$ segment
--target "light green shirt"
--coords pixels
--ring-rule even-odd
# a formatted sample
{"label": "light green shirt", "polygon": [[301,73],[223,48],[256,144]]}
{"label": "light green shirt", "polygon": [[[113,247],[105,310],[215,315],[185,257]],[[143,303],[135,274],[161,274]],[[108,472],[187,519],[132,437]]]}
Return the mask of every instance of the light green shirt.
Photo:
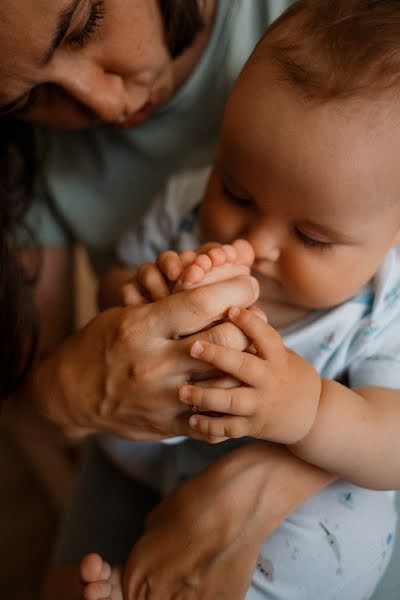
{"label": "light green shirt", "polygon": [[194,72],[170,102],[160,108],[143,124],[133,129],[123,130],[107,126],[81,132],[68,132],[56,130],[39,130],[47,148],[44,166],[43,191],[36,196],[28,221],[39,243],[45,246],[59,246],[76,239],[86,246],[95,269],[100,272],[111,259],[115,244],[123,232],[136,224],[167,176],[177,171],[210,163],[214,152],[225,102],[235,79],[269,23],[291,4],[290,0],[218,0],[214,27],[209,43]]}

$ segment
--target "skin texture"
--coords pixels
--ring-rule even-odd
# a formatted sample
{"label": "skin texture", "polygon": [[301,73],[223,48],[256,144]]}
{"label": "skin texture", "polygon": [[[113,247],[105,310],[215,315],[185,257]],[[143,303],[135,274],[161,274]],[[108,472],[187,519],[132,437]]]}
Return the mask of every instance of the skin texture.
{"label": "skin texture", "polygon": [[[259,274],[268,301],[266,307],[271,324],[275,326],[287,323],[318,306],[327,306],[340,302],[370,278],[387,250],[396,240],[398,222],[389,211],[384,212],[373,203],[378,196],[390,205],[398,185],[396,172],[389,159],[382,163],[386,148],[391,147],[390,156],[395,156],[396,137],[377,122],[373,128],[374,144],[371,143],[371,114],[365,112],[348,127],[346,115],[323,107],[318,110],[308,110],[272,85],[272,94],[268,88],[269,103],[257,104],[264,95],[262,85],[269,86],[268,78],[264,77],[264,83],[257,88],[240,80],[241,92],[234,93],[236,108],[228,107],[226,122],[231,121],[232,127],[225,126],[221,149],[206,198],[212,198],[214,217],[204,217],[204,221],[214,226],[214,230],[205,231],[205,239],[214,239],[223,243],[245,236],[251,243],[256,253],[255,271]],[[140,556],[144,569],[154,573],[154,552],[159,544],[159,536],[152,534],[151,523],[143,539]],[[173,496],[167,515],[177,515],[176,508],[188,504],[187,499],[195,497],[199,502],[199,510],[205,511],[204,522],[213,523],[205,497],[187,492],[185,486],[182,492],[185,502]],[[329,250],[316,249],[315,243],[326,245],[326,224],[319,203],[325,197],[330,200],[329,224],[333,222],[343,237],[332,239],[331,232],[328,237]],[[243,191],[256,200],[250,211],[255,210],[257,218],[242,218],[242,205],[226,201],[226,188],[230,199],[239,197],[243,201]],[[354,212],[349,212],[351,193],[360,182],[363,187],[354,204]],[[373,240],[367,234],[368,226],[379,221],[382,225]],[[240,513],[250,529],[255,522],[246,506]],[[333,401],[320,404],[326,407],[326,423],[330,422],[329,407],[343,397],[338,391]],[[149,573],[139,573],[133,585],[148,585]],[[337,454],[336,439],[331,435],[328,446],[332,456]],[[153,585],[156,594],[164,593],[164,579],[157,586],[157,579]],[[161,573],[179,573],[177,562]],[[115,123],[122,111],[115,111],[106,118]],[[230,207],[224,214],[217,208],[221,200]],[[341,426],[346,413],[340,409],[337,416]],[[300,240],[305,238],[314,242],[302,248]],[[239,214],[239,219],[232,223],[227,214]],[[298,213],[299,206],[306,212],[306,222]],[[309,460],[319,460],[313,453],[308,447]],[[260,218],[258,207],[269,208]],[[306,450],[298,445],[296,452],[306,455]],[[352,392],[359,403],[365,396]],[[220,597],[211,586],[211,598]],[[162,526],[173,523],[163,516]],[[331,262],[321,259],[326,250]],[[164,558],[174,553],[164,548]],[[348,420],[344,431],[351,431],[351,424]],[[280,107],[278,116],[273,111],[273,105]],[[312,155],[310,148],[314,148],[314,162],[308,160]],[[253,145],[246,144],[244,132]],[[368,212],[369,223],[361,217]],[[217,212],[221,215],[220,221],[214,218]],[[336,173],[341,173],[341,180],[336,179]],[[325,226],[321,240],[321,224]],[[180,526],[183,530],[187,522],[183,521]],[[268,139],[261,134],[269,131]],[[245,505],[250,497],[243,496]],[[354,410],[356,420],[361,415]],[[290,511],[297,505],[293,501]],[[265,480],[260,489],[265,490]],[[180,556],[177,548],[174,556]],[[206,599],[208,591],[201,596]]]}
{"label": "skin texture", "polygon": [[[108,565],[98,554],[89,554],[81,561],[80,572],[81,580],[84,584],[83,597],[87,600],[114,600],[148,598],[156,599],[181,598],[243,598],[250,582],[261,543],[285,517],[303,503],[307,493],[313,494],[336,478],[297,459],[282,446],[264,443],[237,450],[178,488],[164,500],[149,517],[145,533],[134,548],[124,568]],[[186,287],[207,289],[210,283],[223,282],[244,268],[248,270],[254,260],[254,251],[246,240],[240,239],[227,245],[207,244],[197,249],[180,253],[167,251],[160,254],[155,263],[148,263],[129,273],[129,282],[126,281],[127,269],[119,283],[124,303],[140,306],[166,297]],[[227,389],[233,395],[241,381],[223,374],[229,371],[222,366],[212,379],[204,380],[193,390],[207,392],[212,385],[223,393]],[[113,277],[106,277],[102,292],[105,296],[114,297],[109,285],[118,284],[119,269]],[[263,313],[252,306],[247,315],[258,315],[256,320],[268,328]],[[215,443],[225,440],[228,432],[222,431],[222,435],[207,435],[206,440]],[[286,418],[291,425],[291,404],[286,407]],[[300,403],[302,399],[290,389],[286,392]],[[241,352],[242,360],[260,360]],[[230,515],[228,521],[219,517],[225,512]],[[281,476],[288,471],[291,475],[286,479]],[[225,348],[228,358],[233,349]],[[247,340],[253,332],[245,330]],[[231,479],[226,478],[226,464]],[[278,414],[283,409],[281,405],[276,408]],[[233,506],[231,499],[237,498]]]}
{"label": "skin texture", "polygon": [[[232,296],[237,294],[241,303],[250,306],[257,297],[258,285],[252,278],[242,276],[228,282],[216,284],[205,294],[203,289],[195,289],[166,298],[157,303],[135,308],[115,308],[101,313],[80,332],[68,338],[43,359],[32,373],[27,386],[40,408],[41,413],[68,432],[78,429],[82,431],[107,431],[131,439],[155,439],[188,433],[188,426],[176,391],[192,372],[205,369],[188,356],[188,350],[193,340],[191,334],[221,319],[229,308]],[[247,340],[236,327],[224,323],[200,335],[205,338],[216,339],[223,343],[228,339],[239,347],[245,348]]]}
{"label": "skin texture", "polygon": [[400,209],[397,198],[400,177],[394,151],[398,146],[398,115],[388,99],[351,101],[344,105],[329,103],[319,105],[305,104],[293,90],[278,83],[264,41],[257,49],[250,62],[239,77],[227,105],[218,153],[203,202],[200,215],[204,239],[225,243],[239,237],[247,239],[256,253],[253,271],[260,283],[262,306],[272,326],[277,327],[290,323],[314,308],[330,307],[342,302],[361,288],[374,274],[388,250],[399,242]]}
{"label": "skin texture", "polygon": [[[97,555],[88,555],[82,563],[81,578],[87,583],[82,596],[87,600],[138,600],[143,598],[154,600],[216,600],[242,600],[250,583],[261,542],[271,534],[281,521],[302,504],[309,497],[333,481],[334,477],[293,457],[285,447],[265,442],[259,442],[235,450],[219,460],[206,470],[182,484],[153,511],[147,521],[144,534],[132,550],[123,575],[120,568],[112,568]],[[226,511],[230,515],[229,519],[220,518]]]}
{"label": "skin texture", "polygon": [[[393,129],[384,125],[385,101],[378,111],[362,103],[363,110],[351,119],[348,110],[336,105],[307,106],[275,80],[262,43],[236,85],[227,106],[219,151],[200,212],[204,237],[226,245],[239,236],[250,242],[255,254],[253,270],[261,285],[260,305],[266,310],[269,324],[245,310],[230,310],[230,318],[254,344],[255,356],[213,344],[197,342],[191,347],[191,355],[242,382],[238,387],[223,389],[217,386],[184,386],[180,391],[182,403],[201,410],[221,412],[220,417],[197,413],[189,419],[193,429],[204,434],[206,440],[247,435],[287,444],[289,450],[308,461],[361,485],[385,489],[399,486],[399,460],[393,460],[394,465],[382,465],[381,455],[388,455],[389,446],[397,448],[399,423],[398,392],[381,389],[350,390],[338,383],[323,380],[307,362],[286,348],[275,328],[293,322],[313,309],[334,306],[348,298],[370,279],[391,247],[398,243],[400,215],[395,199],[400,180],[396,166],[381,156],[393,142]],[[146,548],[146,533],[128,560],[123,582],[124,598],[157,598],[168,589],[184,598],[195,598],[197,581],[193,564],[188,579],[181,575],[179,562],[161,571],[162,558],[157,554],[157,561]],[[86,589],[88,599],[95,600],[110,592],[106,577],[102,590],[91,586],[101,583],[93,578]],[[97,573],[107,568],[98,557],[88,557]],[[152,553],[157,551],[156,540],[162,544],[163,537],[156,528]],[[302,462],[297,477],[309,473]],[[206,504],[201,503],[201,515],[207,514]],[[198,496],[191,496],[188,504],[198,501]],[[211,584],[199,597],[206,598]],[[152,557],[146,569],[146,554]],[[244,586],[237,597],[244,597]],[[144,276],[140,285],[147,287]]]}
{"label": "skin texture", "polygon": [[[204,236],[225,244],[239,235],[251,243],[255,256],[252,272],[258,279],[261,291],[259,303],[268,317],[268,325],[246,311],[231,312],[232,320],[254,344],[257,356],[248,356],[210,344],[196,343],[191,350],[192,355],[243,382],[232,391],[183,386],[181,400],[204,411],[220,412],[221,416],[195,414],[190,418],[192,427],[208,436],[251,436],[287,444],[300,457],[359,485],[381,489],[399,488],[400,456],[398,429],[400,421],[399,391],[382,388],[367,388],[352,390],[336,382],[323,380],[307,362],[286,348],[275,328],[289,324],[307,314],[310,310],[332,307],[348,299],[371,279],[389,250],[400,242],[399,172],[395,157],[400,150],[398,110],[388,98],[349,100],[345,103],[306,104],[291,88],[278,81],[269,56],[267,37],[260,45],[238,79],[227,105],[219,150],[200,212]],[[392,455],[393,459],[382,464],[381,456]]]}
{"label": "skin texture", "polygon": [[[17,2],[6,0],[0,6],[0,105],[9,103],[22,96],[16,107],[16,114],[27,120],[65,128],[82,128],[103,123],[131,127],[145,120],[159,105],[168,101],[191,72],[206,46],[211,29],[215,0],[206,3],[204,13],[205,27],[192,46],[177,59],[172,59],[165,44],[161,17],[156,0],[106,0],[99,2],[80,0],[72,17],[68,30],[48,63],[43,61],[56,30],[59,17],[71,4],[71,0],[38,0],[34,3],[24,0]],[[29,110],[24,107],[29,96],[33,103]]]}

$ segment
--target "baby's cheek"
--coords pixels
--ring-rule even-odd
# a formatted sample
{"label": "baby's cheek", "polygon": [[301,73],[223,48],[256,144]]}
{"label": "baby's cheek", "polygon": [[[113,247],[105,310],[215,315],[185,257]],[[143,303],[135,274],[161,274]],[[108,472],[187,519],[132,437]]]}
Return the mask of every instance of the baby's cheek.
{"label": "baby's cheek", "polygon": [[289,278],[290,281],[289,286],[298,303],[306,307],[313,309],[326,308],[334,306],[343,302],[353,295],[358,288],[353,276],[348,273],[330,266],[328,262],[324,266],[323,261],[316,266],[310,260],[308,265],[299,265]]}
{"label": "baby's cheek", "polygon": [[293,301],[303,306],[310,308],[322,308],[326,306],[332,305],[332,297],[337,285],[331,275],[330,269],[325,268],[321,262],[314,264],[312,260],[305,261],[293,260],[288,264],[286,264],[285,275],[285,283],[287,290],[292,297]]}

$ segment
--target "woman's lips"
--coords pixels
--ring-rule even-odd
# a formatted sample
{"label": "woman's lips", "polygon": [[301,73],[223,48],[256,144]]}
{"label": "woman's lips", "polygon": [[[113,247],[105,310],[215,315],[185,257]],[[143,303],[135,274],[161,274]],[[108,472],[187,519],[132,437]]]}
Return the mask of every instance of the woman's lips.
{"label": "woman's lips", "polygon": [[156,105],[152,102],[148,101],[137,111],[128,117],[118,125],[124,128],[129,128],[134,127],[140,124],[146,120],[154,110]]}

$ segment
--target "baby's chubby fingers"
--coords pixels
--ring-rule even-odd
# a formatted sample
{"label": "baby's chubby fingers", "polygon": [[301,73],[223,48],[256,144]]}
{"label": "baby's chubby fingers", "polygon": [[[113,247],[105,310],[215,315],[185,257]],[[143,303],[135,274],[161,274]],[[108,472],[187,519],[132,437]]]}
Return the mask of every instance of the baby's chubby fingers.
{"label": "baby's chubby fingers", "polygon": [[182,272],[184,265],[180,255],[173,251],[169,250],[168,251],[162,252],[157,258],[156,262],[158,267],[161,271],[167,278],[170,282],[176,282],[180,276]]}
{"label": "baby's chubby fingers", "polygon": [[209,388],[199,387],[192,385],[185,385],[180,388],[179,396],[182,403],[195,407],[201,412],[215,412],[239,416],[250,416],[254,413],[255,407],[255,400],[250,388],[246,388],[240,387],[224,389],[220,388]]}
{"label": "baby's chubby fingers", "polygon": [[191,347],[190,352],[191,356],[198,359],[203,362],[213,366],[226,373],[251,386],[257,386],[261,378],[265,378],[266,362],[253,355],[230,348],[220,346],[203,341],[196,341]]}
{"label": "baby's chubby fingers", "polygon": [[137,280],[139,284],[150,297],[152,301],[158,301],[170,295],[170,290],[167,282],[163,274],[158,267],[158,266],[151,262],[147,262],[140,266],[137,272]]}
{"label": "baby's chubby fingers", "polygon": [[228,317],[236,326],[240,328],[243,332],[253,343],[259,356],[267,361],[284,355],[285,349],[282,338],[276,330],[267,323],[262,316],[258,316],[255,312],[237,307],[232,307],[228,313]]}
{"label": "baby's chubby fingers", "polygon": [[232,438],[240,438],[249,435],[250,428],[248,420],[244,417],[232,416],[213,417],[200,414],[195,414],[190,417],[189,422],[190,427],[204,436],[213,444],[213,439],[218,440]]}

